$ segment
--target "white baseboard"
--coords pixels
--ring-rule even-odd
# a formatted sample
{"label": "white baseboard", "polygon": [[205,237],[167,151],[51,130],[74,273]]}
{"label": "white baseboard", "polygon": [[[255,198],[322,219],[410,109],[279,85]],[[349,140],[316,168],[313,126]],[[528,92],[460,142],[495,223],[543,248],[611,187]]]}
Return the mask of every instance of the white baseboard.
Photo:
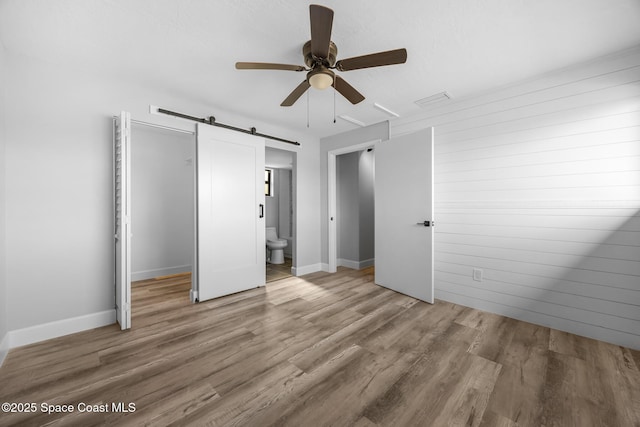
{"label": "white baseboard", "polygon": [[361,269],[373,266],[375,265],[375,258],[371,258],[366,260],[360,261],[360,269]]}
{"label": "white baseboard", "polygon": [[66,335],[112,324],[116,322],[116,313],[114,309],[66,319],[11,331],[7,334],[9,337],[9,347],[14,348]]}
{"label": "white baseboard", "polygon": [[296,276],[300,276],[312,273],[319,271],[324,271],[322,267],[322,264],[318,263],[306,266],[296,267],[292,267],[292,275],[298,277]]}
{"label": "white baseboard", "polygon": [[359,262],[357,261],[346,259],[338,258],[337,261],[337,266],[340,267],[346,267],[352,269],[358,270],[359,268]]}
{"label": "white baseboard", "polygon": [[10,348],[10,334],[8,331],[0,341],[0,367],[1,367],[7,355]]}
{"label": "white baseboard", "polygon": [[353,269],[358,270],[374,265],[374,260],[373,258],[366,260],[360,261],[356,261],[345,259],[338,258],[337,263],[338,266],[342,266]]}
{"label": "white baseboard", "polygon": [[182,266],[178,266],[163,268],[139,271],[131,273],[131,280],[134,281],[145,280],[165,276],[176,274],[191,272],[192,270],[192,265],[183,265]]}

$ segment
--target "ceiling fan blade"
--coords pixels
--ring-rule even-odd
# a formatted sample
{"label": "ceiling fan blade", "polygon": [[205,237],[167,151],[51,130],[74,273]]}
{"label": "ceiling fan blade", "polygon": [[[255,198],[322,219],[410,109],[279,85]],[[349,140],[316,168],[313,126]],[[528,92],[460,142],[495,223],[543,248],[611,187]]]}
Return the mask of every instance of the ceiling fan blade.
{"label": "ceiling fan blade", "polygon": [[329,50],[332,28],[333,17],[334,13],[333,10],[319,5],[310,5],[311,48],[311,53],[316,57],[326,59],[329,54]]}
{"label": "ceiling fan blade", "polygon": [[236,62],[235,67],[240,70],[244,69],[247,70],[253,70],[257,69],[268,70],[276,70],[299,71],[305,71],[306,69],[304,66],[286,64],[270,63],[248,62]]}
{"label": "ceiling fan blade", "polygon": [[365,99],[365,97],[343,79],[339,76],[337,74],[334,78],[334,86],[337,91],[353,104],[357,104]]}
{"label": "ceiling fan blade", "polygon": [[303,94],[307,91],[310,86],[306,78],[302,83],[295,88],[291,93],[280,105],[284,107],[292,106],[299,98]]}
{"label": "ceiling fan blade", "polygon": [[398,49],[350,58],[337,61],[335,68],[341,71],[347,71],[366,68],[398,64],[405,63],[407,58],[407,51],[403,47],[402,49]]}

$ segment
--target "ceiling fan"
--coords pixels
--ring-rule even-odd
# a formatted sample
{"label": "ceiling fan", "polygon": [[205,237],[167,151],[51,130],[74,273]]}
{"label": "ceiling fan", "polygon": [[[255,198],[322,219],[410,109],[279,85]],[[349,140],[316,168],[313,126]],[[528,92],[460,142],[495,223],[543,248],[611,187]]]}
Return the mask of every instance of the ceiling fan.
{"label": "ceiling fan", "polygon": [[407,58],[407,51],[403,48],[344,59],[336,61],[337,57],[337,46],[330,40],[334,13],[332,9],[318,5],[310,5],[310,17],[311,39],[304,44],[302,49],[305,66],[274,63],[242,62],[236,62],[236,69],[250,69],[281,70],[302,72],[307,71],[306,79],[295,88],[281,104],[281,106],[291,106],[311,87],[321,90],[331,86],[354,105],[362,101],[366,98],[332,70],[347,71],[373,67],[405,63]]}

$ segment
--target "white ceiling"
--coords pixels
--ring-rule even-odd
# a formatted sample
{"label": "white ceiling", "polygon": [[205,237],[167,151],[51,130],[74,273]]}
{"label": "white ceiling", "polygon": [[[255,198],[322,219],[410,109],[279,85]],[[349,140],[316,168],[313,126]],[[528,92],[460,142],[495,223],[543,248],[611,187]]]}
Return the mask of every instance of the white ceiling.
{"label": "white ceiling", "polygon": [[[0,39],[8,51],[89,69],[96,69],[163,90],[183,98],[207,103],[213,110],[188,113],[201,116],[215,115],[221,110],[304,131],[307,127],[307,96],[302,96],[293,107],[285,108],[278,105],[304,78],[304,72],[235,70],[235,61],[275,62],[303,65],[301,47],[309,38],[309,1],[287,0],[0,0]],[[345,72],[340,74],[367,98],[354,107],[338,94],[335,98],[336,115],[345,114],[368,124],[388,119],[387,115],[372,107],[375,101],[406,117],[420,112],[414,101],[445,90],[454,98],[461,98],[640,44],[640,0],[353,0],[349,1],[325,0],[320,3],[335,11],[332,39],[338,46],[338,59],[403,47],[408,48],[407,64]],[[326,136],[356,127],[340,120],[334,125],[334,93],[329,90],[309,92],[309,132],[316,136]]]}

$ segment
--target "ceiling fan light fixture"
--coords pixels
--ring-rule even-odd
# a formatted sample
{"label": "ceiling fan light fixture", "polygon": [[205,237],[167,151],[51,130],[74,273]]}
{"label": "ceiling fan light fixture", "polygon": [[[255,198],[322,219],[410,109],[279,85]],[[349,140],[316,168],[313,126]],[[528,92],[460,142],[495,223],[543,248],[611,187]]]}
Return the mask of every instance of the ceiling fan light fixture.
{"label": "ceiling fan light fixture", "polygon": [[314,88],[319,90],[323,90],[333,85],[334,77],[334,73],[330,70],[324,67],[320,67],[316,69],[309,72],[307,76],[309,84]]}

